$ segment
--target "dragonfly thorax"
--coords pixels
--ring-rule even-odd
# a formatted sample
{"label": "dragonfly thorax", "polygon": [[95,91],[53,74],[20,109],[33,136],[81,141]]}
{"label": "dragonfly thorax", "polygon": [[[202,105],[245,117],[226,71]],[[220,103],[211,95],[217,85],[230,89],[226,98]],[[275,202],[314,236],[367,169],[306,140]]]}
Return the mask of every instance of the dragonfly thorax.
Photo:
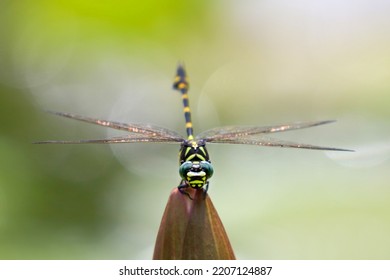
{"label": "dragonfly thorax", "polygon": [[206,148],[206,144],[204,140],[197,140],[199,141],[191,140],[186,140],[182,142],[180,150],[179,157],[180,164],[181,164],[187,161],[209,161],[209,155]]}

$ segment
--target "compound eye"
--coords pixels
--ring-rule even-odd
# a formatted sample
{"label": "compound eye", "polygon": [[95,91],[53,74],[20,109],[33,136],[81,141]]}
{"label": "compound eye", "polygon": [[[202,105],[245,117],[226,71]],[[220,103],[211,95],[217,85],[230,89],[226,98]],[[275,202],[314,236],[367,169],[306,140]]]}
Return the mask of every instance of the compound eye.
{"label": "compound eye", "polygon": [[207,179],[208,178],[212,177],[212,176],[214,172],[214,170],[210,162],[206,161],[202,161],[201,160],[200,165],[202,169],[206,174]]}
{"label": "compound eye", "polygon": [[192,162],[188,161],[184,162],[179,168],[179,172],[180,176],[182,179],[186,179],[186,176],[187,174],[191,169],[193,165]]}

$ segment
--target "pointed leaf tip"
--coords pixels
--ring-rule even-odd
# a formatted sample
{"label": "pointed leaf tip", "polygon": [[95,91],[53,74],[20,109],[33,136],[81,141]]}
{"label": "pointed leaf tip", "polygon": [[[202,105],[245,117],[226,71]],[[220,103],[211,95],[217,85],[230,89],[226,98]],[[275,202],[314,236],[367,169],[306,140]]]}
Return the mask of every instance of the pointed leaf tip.
{"label": "pointed leaf tip", "polygon": [[153,259],[176,259],[205,260],[218,259],[222,260],[235,259],[234,253],[227,235],[219,216],[211,201],[209,195],[204,195],[203,189],[190,189],[186,190],[193,200],[175,188],[171,193],[163,215],[156,241]]}

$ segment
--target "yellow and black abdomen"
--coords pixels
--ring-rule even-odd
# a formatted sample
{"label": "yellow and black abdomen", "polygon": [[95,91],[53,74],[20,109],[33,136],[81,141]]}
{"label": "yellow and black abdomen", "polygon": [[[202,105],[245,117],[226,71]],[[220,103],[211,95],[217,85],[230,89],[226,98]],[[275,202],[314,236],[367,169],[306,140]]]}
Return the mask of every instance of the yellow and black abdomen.
{"label": "yellow and black abdomen", "polygon": [[181,92],[183,103],[185,120],[186,124],[186,128],[188,139],[191,140],[193,139],[193,132],[191,116],[191,111],[189,105],[188,91],[189,87],[188,78],[185,71],[184,67],[180,64],[177,69],[177,72],[173,86],[173,88]]}

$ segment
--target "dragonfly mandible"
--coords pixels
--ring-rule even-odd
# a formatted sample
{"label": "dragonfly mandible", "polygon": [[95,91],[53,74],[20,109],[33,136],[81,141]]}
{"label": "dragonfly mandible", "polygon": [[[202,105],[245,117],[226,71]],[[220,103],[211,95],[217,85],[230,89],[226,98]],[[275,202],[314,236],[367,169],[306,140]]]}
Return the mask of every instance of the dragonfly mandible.
{"label": "dragonfly mandible", "polygon": [[124,131],[128,133],[122,136],[105,139],[94,139],[69,141],[57,140],[40,141],[36,144],[81,144],[94,143],[105,144],[150,142],[161,143],[181,143],[179,154],[179,172],[181,179],[178,188],[180,192],[187,195],[191,198],[185,190],[187,188],[203,189],[206,195],[209,185],[209,180],[213,174],[213,169],[206,146],[207,143],[241,144],[248,145],[278,147],[334,151],[346,151],[350,152],[354,150],[320,146],[291,142],[268,137],[269,134],[312,127],[334,122],[333,120],[302,122],[296,122],[270,126],[226,126],[213,128],[205,131],[197,135],[194,135],[188,96],[189,85],[187,75],[184,66],[179,64],[177,68],[176,75],[174,81],[173,88],[181,93],[184,110],[185,124],[187,137],[184,137],[175,131],[155,125],[138,123],[125,123],[81,116],[76,114],[48,111],[52,114],[80,121]]}

